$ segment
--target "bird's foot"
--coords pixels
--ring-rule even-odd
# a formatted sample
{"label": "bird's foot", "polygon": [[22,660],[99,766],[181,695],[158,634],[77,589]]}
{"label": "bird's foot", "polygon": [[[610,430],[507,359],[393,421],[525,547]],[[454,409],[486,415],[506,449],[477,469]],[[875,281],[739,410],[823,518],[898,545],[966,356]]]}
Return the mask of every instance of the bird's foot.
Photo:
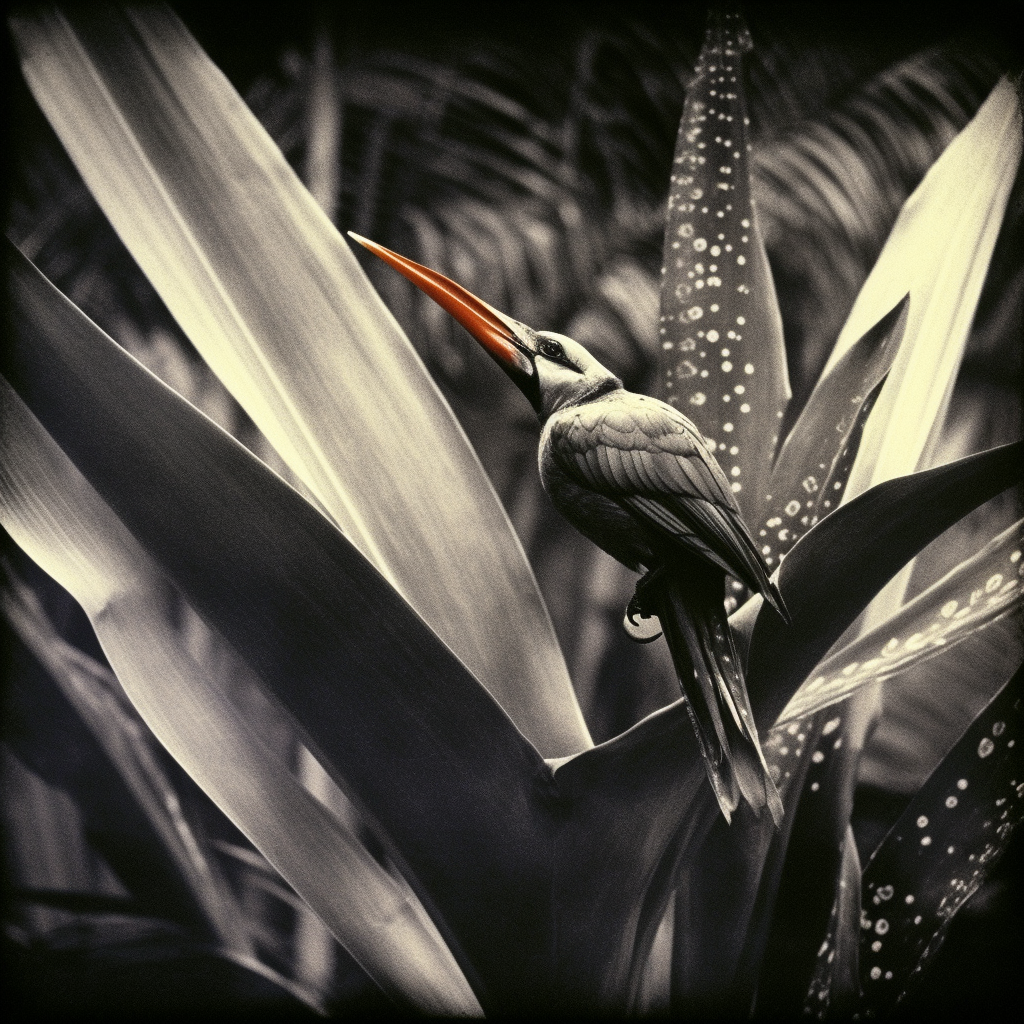
{"label": "bird's foot", "polygon": [[652,642],[662,635],[660,619],[650,608],[654,587],[663,580],[666,572],[665,567],[657,567],[644,575],[636,585],[634,594],[627,606],[623,622],[623,626],[628,636],[636,642],[643,643]]}

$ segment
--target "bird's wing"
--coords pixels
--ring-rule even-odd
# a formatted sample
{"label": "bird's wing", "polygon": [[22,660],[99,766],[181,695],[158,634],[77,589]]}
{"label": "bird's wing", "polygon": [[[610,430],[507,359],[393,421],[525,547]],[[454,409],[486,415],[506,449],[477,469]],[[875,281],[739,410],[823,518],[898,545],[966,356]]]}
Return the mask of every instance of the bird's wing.
{"label": "bird's wing", "polygon": [[552,422],[550,451],[562,469],[583,486],[613,498],[650,526],[711,561],[757,590],[765,591],[768,576],[742,518],[728,481],[697,428],[677,410],[655,399],[618,391],[610,397],[566,410]]}

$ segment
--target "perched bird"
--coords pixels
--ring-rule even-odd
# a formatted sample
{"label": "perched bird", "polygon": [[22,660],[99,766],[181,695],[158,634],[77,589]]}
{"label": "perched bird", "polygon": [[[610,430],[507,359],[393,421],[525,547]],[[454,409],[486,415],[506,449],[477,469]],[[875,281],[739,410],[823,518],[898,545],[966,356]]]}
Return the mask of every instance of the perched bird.
{"label": "perched bird", "polygon": [[784,604],[741,517],[729,483],[697,427],[678,411],[660,400],[626,391],[620,381],[573,339],[551,332],[537,331],[501,313],[444,276],[349,231],[350,236],[411,280],[466,327],[530,400],[543,426],[539,449],[541,483],[557,509],[579,531],[629,568],[642,574],[626,617],[657,615],[665,634],[712,786],[727,821],[742,796],[758,813],[767,805],[777,825],[781,817],[782,803],[765,764],[724,607],[725,575],[739,579],[787,619]]}

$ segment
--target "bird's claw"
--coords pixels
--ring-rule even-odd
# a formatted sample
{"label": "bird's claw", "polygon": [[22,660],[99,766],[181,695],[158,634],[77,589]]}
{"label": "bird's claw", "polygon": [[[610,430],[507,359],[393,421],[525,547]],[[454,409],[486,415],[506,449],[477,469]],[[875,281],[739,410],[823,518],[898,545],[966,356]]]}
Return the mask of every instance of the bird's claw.
{"label": "bird's claw", "polygon": [[651,643],[662,635],[661,623],[657,615],[644,613],[639,609],[634,596],[627,607],[623,621],[623,627],[628,636],[635,642],[642,643]]}
{"label": "bird's claw", "polygon": [[661,623],[657,615],[649,610],[648,599],[653,585],[659,581],[665,573],[659,568],[647,573],[638,581],[634,594],[627,606],[623,622],[623,626],[627,634],[634,642],[645,643],[652,642],[662,635]]}

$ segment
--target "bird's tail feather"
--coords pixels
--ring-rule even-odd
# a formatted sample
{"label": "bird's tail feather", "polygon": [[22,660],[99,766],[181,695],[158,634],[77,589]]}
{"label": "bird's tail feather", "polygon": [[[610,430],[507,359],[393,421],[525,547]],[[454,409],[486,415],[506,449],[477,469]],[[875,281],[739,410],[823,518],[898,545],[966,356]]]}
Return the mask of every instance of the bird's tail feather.
{"label": "bird's tail feather", "polygon": [[707,774],[727,821],[742,797],[758,814],[766,804],[777,826],[782,818],[782,804],[763,757],[736,652],[724,610],[722,580],[718,573],[690,573],[683,569],[667,581],[663,592],[662,624],[705,762]]}

